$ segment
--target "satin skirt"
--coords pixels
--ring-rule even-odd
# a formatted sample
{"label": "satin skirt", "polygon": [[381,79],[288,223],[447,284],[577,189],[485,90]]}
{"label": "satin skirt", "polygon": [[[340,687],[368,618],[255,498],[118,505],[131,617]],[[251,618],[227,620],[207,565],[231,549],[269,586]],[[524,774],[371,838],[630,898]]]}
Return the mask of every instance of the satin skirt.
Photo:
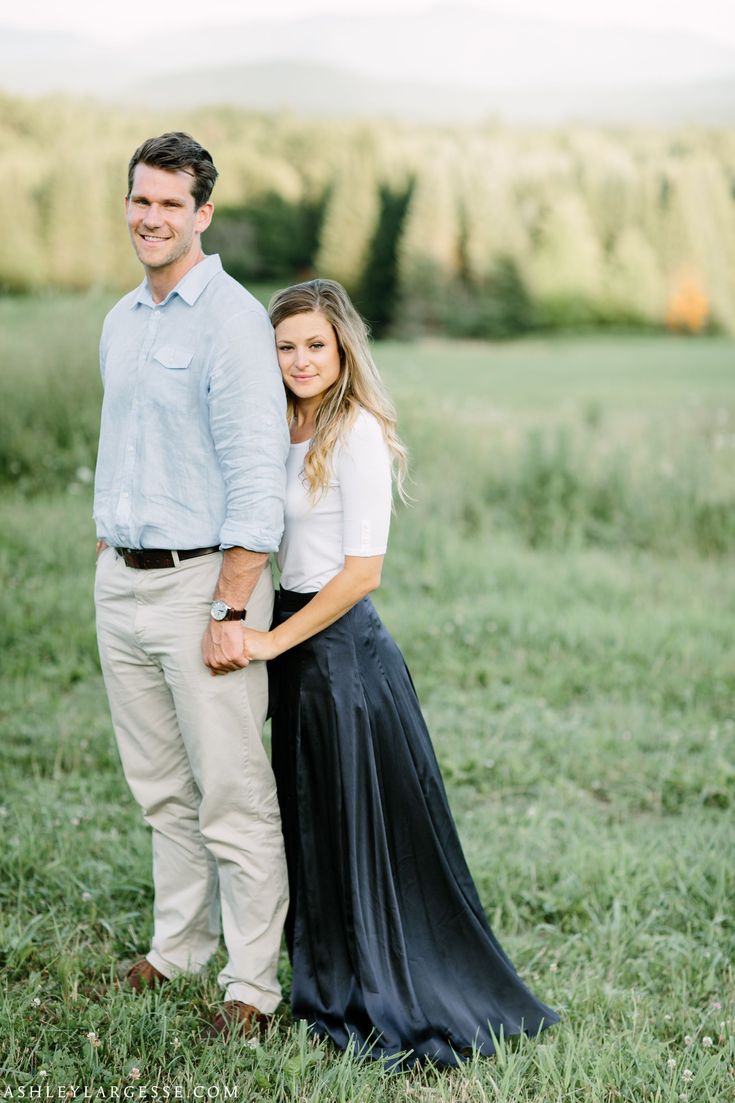
{"label": "satin skirt", "polygon": [[[269,663],[272,700],[272,753],[285,839],[290,891],[286,936],[292,967],[293,1017],[307,1020],[317,1034],[403,1068],[425,1058],[442,1065],[455,1065],[474,1050],[488,1056],[494,1052],[494,1037],[536,1033],[559,1019],[525,987],[489,926],[465,860],[430,739],[406,663],[367,597],[331,626]],[[281,590],[276,597],[275,624],[281,623],[314,596]]]}

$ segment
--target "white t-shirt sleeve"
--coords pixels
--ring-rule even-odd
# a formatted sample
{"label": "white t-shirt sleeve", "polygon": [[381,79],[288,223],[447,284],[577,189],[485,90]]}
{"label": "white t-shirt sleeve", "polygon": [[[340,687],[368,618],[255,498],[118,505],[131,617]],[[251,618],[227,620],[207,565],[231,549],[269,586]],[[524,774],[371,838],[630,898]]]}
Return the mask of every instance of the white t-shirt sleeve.
{"label": "white t-shirt sleeve", "polygon": [[343,554],[351,556],[369,556],[385,554],[387,547],[391,510],[391,458],[380,424],[374,416],[363,410],[358,416],[347,439],[339,446],[335,461],[335,470],[341,490],[343,514]]}

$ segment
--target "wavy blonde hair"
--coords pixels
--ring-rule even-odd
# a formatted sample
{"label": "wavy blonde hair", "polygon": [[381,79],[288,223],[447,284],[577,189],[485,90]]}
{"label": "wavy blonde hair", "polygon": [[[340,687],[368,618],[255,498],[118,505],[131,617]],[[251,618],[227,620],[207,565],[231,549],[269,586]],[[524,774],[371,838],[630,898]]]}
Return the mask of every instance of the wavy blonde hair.
{"label": "wavy blonde hair", "polygon": [[[314,279],[275,292],[269,304],[269,315],[274,328],[293,315],[321,311],[333,327],[339,350],[341,369],[336,382],[324,393],[315,418],[315,431],[304,461],[304,473],[312,498],[317,499],[327,490],[331,474],[330,458],[337,444],[354,422],[361,407],[378,419],[393,462],[396,489],[403,502],[408,498],[404,486],[407,470],[407,451],[397,436],[395,408],[382,382],[371,353],[367,325],[357,312],[345,290],[338,282],[326,279]],[[289,423],[295,417],[295,404],[293,396],[287,389]]]}

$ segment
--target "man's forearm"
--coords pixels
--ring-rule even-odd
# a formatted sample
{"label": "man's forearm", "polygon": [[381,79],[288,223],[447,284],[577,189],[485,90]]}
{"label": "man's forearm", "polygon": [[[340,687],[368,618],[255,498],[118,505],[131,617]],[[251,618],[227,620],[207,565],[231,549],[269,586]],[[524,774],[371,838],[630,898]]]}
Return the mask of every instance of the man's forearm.
{"label": "man's forearm", "polygon": [[222,565],[215,592],[214,598],[222,600],[235,609],[245,608],[267,562],[267,553],[255,552],[238,546],[224,550]]}

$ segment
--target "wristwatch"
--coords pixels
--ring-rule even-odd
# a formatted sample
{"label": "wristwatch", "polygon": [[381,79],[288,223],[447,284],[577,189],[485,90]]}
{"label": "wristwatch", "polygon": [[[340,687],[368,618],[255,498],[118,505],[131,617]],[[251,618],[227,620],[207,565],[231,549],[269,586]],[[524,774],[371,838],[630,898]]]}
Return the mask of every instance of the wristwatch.
{"label": "wristwatch", "polygon": [[219,622],[239,620],[244,621],[246,618],[246,609],[238,610],[233,608],[222,600],[218,599],[212,602],[210,610],[210,615],[212,619]]}

